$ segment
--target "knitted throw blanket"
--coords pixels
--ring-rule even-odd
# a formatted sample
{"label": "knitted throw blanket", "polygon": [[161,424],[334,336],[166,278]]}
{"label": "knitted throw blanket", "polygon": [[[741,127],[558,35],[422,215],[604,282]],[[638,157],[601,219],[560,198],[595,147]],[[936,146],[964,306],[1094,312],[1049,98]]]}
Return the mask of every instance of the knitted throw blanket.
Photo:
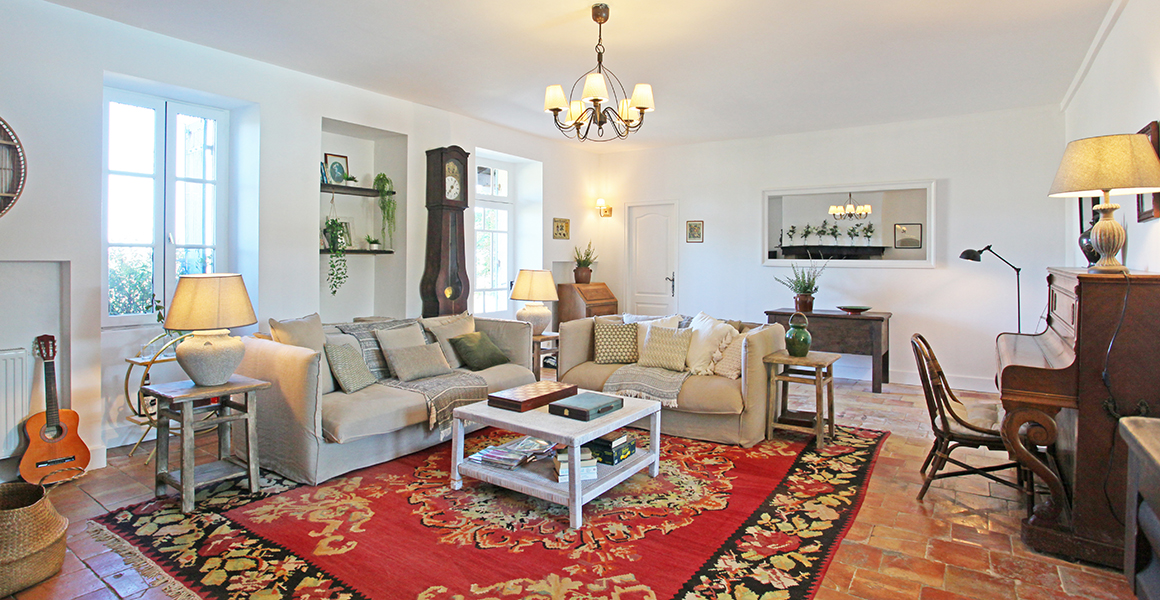
{"label": "knitted throw blanket", "polygon": [[379,380],[382,384],[402,389],[418,392],[424,395],[428,410],[428,431],[438,428],[441,440],[450,439],[452,413],[455,408],[486,399],[488,394],[486,381],[480,376],[467,372],[457,371],[449,374],[405,382],[394,379]]}
{"label": "knitted throw blanket", "polygon": [[649,399],[659,401],[664,407],[677,408],[677,397],[683,383],[691,374],[686,371],[678,372],[656,367],[645,367],[634,364],[628,364],[618,369],[608,378],[603,387],[602,392],[630,397]]}

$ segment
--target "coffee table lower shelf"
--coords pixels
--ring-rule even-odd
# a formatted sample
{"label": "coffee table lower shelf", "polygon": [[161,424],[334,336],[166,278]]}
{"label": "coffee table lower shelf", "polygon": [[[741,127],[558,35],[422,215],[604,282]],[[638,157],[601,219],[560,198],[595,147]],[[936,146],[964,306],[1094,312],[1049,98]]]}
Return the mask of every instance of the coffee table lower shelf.
{"label": "coffee table lower shelf", "polygon": [[[483,481],[545,500],[567,506],[570,499],[569,482],[555,482],[552,460],[540,460],[509,470],[467,461],[459,464],[459,473]],[[639,449],[633,455],[616,465],[597,464],[597,479],[582,480],[581,504],[587,503],[639,471],[653,465],[654,457],[646,450]]]}

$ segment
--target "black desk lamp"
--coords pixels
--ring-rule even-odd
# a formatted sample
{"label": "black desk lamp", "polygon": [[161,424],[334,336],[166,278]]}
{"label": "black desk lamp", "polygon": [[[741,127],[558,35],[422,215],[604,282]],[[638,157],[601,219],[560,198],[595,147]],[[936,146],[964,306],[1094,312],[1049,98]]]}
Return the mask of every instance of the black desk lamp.
{"label": "black desk lamp", "polygon": [[960,255],[961,259],[977,262],[981,262],[982,252],[989,252],[994,255],[1014,270],[1016,274],[1017,284],[1017,332],[1021,334],[1021,296],[1020,273],[1021,269],[1012,264],[1001,256],[993,251],[991,244],[979,250],[968,249],[963,251]]}

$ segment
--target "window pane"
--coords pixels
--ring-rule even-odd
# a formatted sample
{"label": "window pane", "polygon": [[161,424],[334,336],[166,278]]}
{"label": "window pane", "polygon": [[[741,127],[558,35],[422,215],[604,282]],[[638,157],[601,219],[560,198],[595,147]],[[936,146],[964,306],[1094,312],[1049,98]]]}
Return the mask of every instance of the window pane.
{"label": "window pane", "polygon": [[192,244],[201,244],[210,245],[214,244],[215,195],[216,185],[185,182],[178,182],[176,186],[175,209],[175,243],[179,245]]}
{"label": "window pane", "polygon": [[150,178],[122,175],[109,175],[108,186],[108,242],[114,244],[153,244],[154,213],[154,180]]}
{"label": "window pane", "polygon": [[508,311],[508,304],[509,300],[508,295],[504,292],[500,291],[495,293],[497,294],[497,298],[496,311]]}
{"label": "window pane", "polygon": [[493,195],[497,196],[506,197],[508,194],[508,187],[507,183],[508,179],[508,173],[506,170],[498,169],[495,172],[495,179]]}
{"label": "window pane", "polygon": [[509,211],[505,210],[497,210],[497,221],[495,229],[498,231],[508,231],[508,221]]}
{"label": "window pane", "polygon": [[176,260],[176,276],[193,274],[214,273],[214,254],[212,249],[198,248],[177,248],[175,252]]}
{"label": "window pane", "polygon": [[492,195],[492,171],[489,167],[477,166],[477,193],[479,194]]}
{"label": "window pane", "polygon": [[151,247],[110,247],[108,260],[109,286],[109,312],[110,316],[145,314],[151,312],[150,301],[153,295],[153,253]]}
{"label": "window pane", "polygon": [[496,312],[497,300],[496,296],[497,292],[492,291],[490,292],[486,292],[485,312]]}
{"label": "window pane", "polygon": [[485,229],[492,230],[496,230],[498,225],[498,211],[495,209],[486,209],[484,222],[485,224]]}
{"label": "window pane", "polygon": [[486,292],[481,292],[477,290],[473,297],[474,297],[474,304],[473,313],[482,313],[486,312],[484,306],[485,308],[485,300]]}
{"label": "window pane", "polygon": [[179,113],[176,117],[176,176],[180,178],[187,178],[206,179],[205,161],[207,157],[205,119]]}
{"label": "window pane", "polygon": [[477,231],[483,228],[483,213],[484,209],[477,207],[473,209],[474,215],[474,227]]}
{"label": "window pane", "polygon": [[154,173],[154,163],[155,111],[152,109],[111,102],[109,106],[108,157],[110,170],[150,175]]}
{"label": "window pane", "polygon": [[476,284],[479,289],[489,289],[494,288],[494,277],[492,263],[492,256],[493,252],[492,245],[492,234],[487,232],[481,232],[477,234],[476,243]]}
{"label": "window pane", "polygon": [[508,235],[503,233],[494,233],[493,263],[495,266],[495,273],[494,278],[496,283],[493,287],[497,288],[504,287],[510,279],[508,269]]}

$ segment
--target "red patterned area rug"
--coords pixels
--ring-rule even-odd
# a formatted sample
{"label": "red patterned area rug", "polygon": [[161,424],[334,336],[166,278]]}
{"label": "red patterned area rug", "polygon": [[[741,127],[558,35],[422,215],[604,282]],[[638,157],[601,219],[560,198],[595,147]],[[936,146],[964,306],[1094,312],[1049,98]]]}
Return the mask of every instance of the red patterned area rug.
{"label": "red patterned area rug", "polygon": [[[644,470],[585,506],[583,528],[569,529],[567,508],[470,479],[458,492],[448,487],[449,444],[339,477],[317,487],[303,486],[264,473],[265,493],[249,496],[239,479],[198,490],[196,514],[182,515],[176,498],[169,497],[115,511],[90,522],[93,535],[126,556],[146,577],[164,579],[166,592],[177,598],[238,598],[475,600],[489,598],[576,600],[712,599],[779,600],[812,598],[837,547],[856,514],[885,432],[839,427],[835,443],[817,452],[809,436],[790,435],[749,449],[663,436],[660,476],[653,479]],[[510,433],[488,429],[468,438],[469,451],[512,438]],[[640,448],[647,448],[647,432],[632,432]]]}

